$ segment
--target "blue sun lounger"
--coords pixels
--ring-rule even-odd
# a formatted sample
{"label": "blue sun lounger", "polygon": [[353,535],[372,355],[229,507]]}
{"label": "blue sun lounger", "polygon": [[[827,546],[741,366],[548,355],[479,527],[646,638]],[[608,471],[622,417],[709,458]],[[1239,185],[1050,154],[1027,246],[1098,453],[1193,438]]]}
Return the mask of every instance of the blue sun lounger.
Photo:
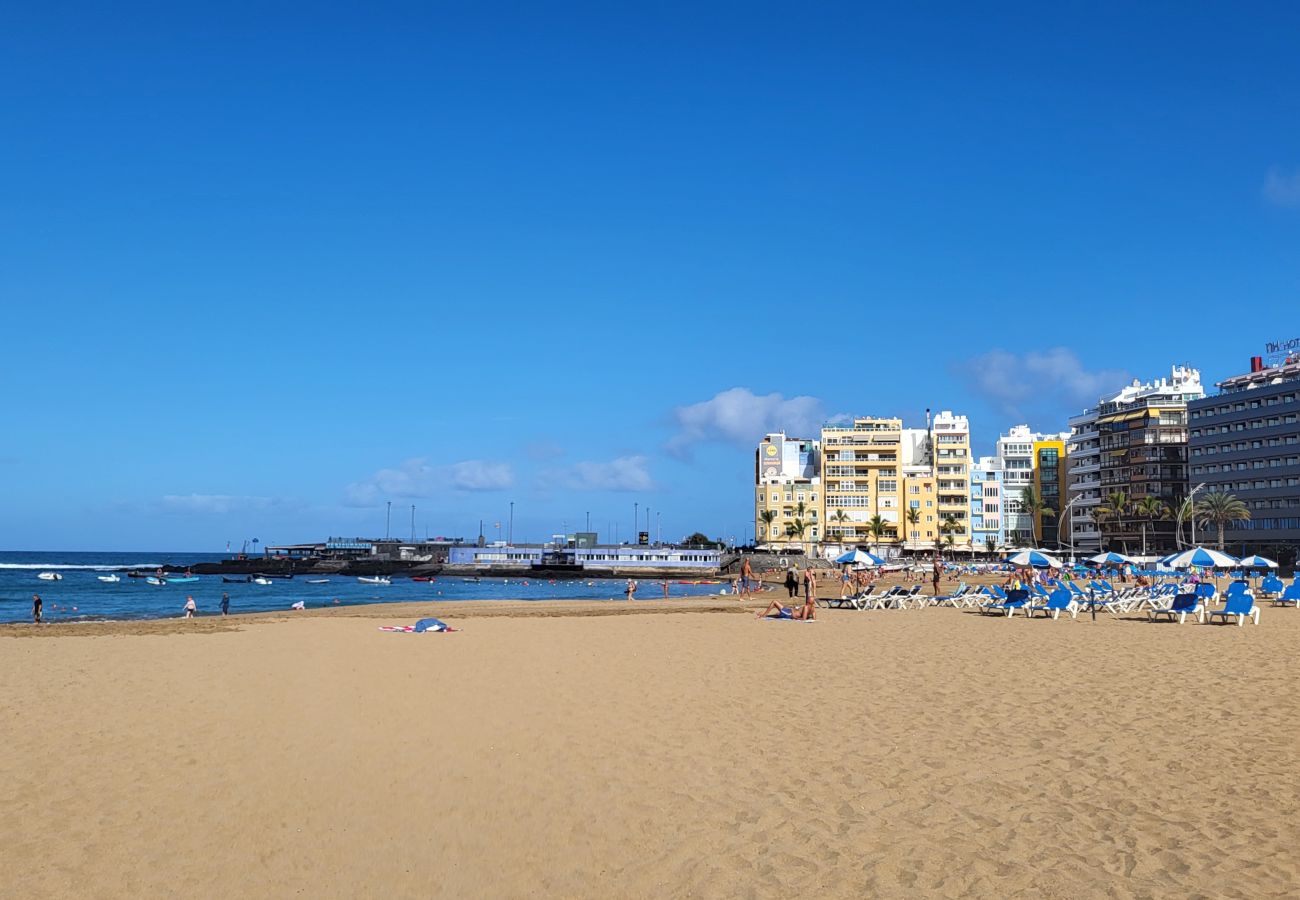
{"label": "blue sun lounger", "polygon": [[1011,617],[1017,609],[1025,609],[1028,616],[1027,606],[1029,599],[1029,592],[1024,589],[1015,589],[1004,593],[1000,588],[994,587],[995,591],[1003,596],[990,603],[982,604],[979,609],[983,613],[1005,613],[1006,617]]}
{"label": "blue sun lounger", "polygon": [[1062,611],[1068,612],[1072,619],[1077,617],[1078,609],[1078,604],[1073,595],[1069,590],[1063,587],[1059,587],[1048,595],[1046,602],[1028,606],[1027,613],[1031,619],[1035,612],[1042,611],[1045,616],[1050,614],[1053,619],[1057,619]]}
{"label": "blue sun lounger", "polygon": [[1209,621],[1213,622],[1215,618],[1222,618],[1226,623],[1235,615],[1239,627],[1244,625],[1244,621],[1248,617],[1252,618],[1255,625],[1259,625],[1260,611],[1254,604],[1254,598],[1248,590],[1233,591],[1231,587],[1225,596],[1225,607],[1221,610],[1217,610],[1209,612]]}
{"label": "blue sun lounger", "polygon": [[1290,585],[1286,586],[1284,590],[1278,595],[1274,597],[1273,602],[1274,606],[1285,606],[1290,604],[1294,604],[1300,609],[1300,580],[1296,580]]}
{"label": "blue sun lounger", "polygon": [[1149,621],[1156,621],[1158,616],[1167,615],[1172,622],[1173,616],[1178,616],[1179,625],[1183,623],[1188,615],[1195,615],[1200,623],[1205,621],[1205,610],[1201,602],[1200,596],[1193,592],[1176,595],[1171,606],[1157,609],[1148,609]]}

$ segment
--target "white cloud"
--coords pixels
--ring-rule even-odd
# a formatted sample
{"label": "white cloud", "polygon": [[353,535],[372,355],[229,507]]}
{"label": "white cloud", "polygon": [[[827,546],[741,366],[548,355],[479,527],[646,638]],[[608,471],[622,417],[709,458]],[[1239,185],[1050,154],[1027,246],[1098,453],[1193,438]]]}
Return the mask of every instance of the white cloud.
{"label": "white cloud", "polygon": [[1274,166],[1268,173],[1262,191],[1264,198],[1272,204],[1285,207],[1300,208],[1300,168],[1293,172],[1287,173]]}
{"label": "white cloud", "polygon": [[709,400],[676,408],[672,414],[679,430],[668,442],[667,449],[676,455],[687,456],[694,445],[703,442],[714,441],[747,446],[756,445],[765,433],[779,431],[798,436],[806,436],[819,432],[821,423],[826,420],[821,400],[810,396],[800,396],[787,399],[780,392],[757,396],[747,388],[737,387],[719,393]]}
{"label": "white cloud", "polygon": [[163,512],[208,515],[220,515],[235,512],[246,512],[264,510],[280,505],[282,501],[267,497],[192,493],[185,495],[165,495],[157,501],[157,507]]}
{"label": "white cloud", "polygon": [[654,481],[646,467],[647,460],[646,456],[624,456],[606,462],[583,461],[561,469],[552,469],[542,473],[540,480],[543,486],[578,491],[645,492],[657,489]]}
{"label": "white cloud", "polygon": [[514,470],[509,463],[472,460],[438,466],[430,465],[426,458],[412,458],[396,467],[381,469],[365,479],[348,485],[344,492],[344,502],[352,506],[369,506],[381,501],[394,498],[417,498],[430,496],[440,491],[480,492],[506,489],[514,484]]}
{"label": "white cloud", "polygon": [[1131,380],[1130,374],[1121,370],[1087,370],[1074,352],[1067,348],[1059,347],[1040,352],[1033,351],[1018,355],[998,348],[955,366],[956,373],[966,378],[972,390],[988,399],[999,411],[1011,417],[1023,419],[1030,408],[1056,413],[1083,408],[1096,402],[1102,394],[1119,389]]}

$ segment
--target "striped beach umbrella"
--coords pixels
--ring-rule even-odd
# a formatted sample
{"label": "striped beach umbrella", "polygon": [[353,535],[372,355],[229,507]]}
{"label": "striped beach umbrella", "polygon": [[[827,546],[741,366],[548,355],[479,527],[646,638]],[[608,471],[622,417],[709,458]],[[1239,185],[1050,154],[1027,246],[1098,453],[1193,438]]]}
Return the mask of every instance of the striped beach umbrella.
{"label": "striped beach umbrella", "polygon": [[1244,569],[1273,569],[1278,568],[1278,563],[1270,559],[1256,555],[1241,558],[1237,564]]}
{"label": "striped beach umbrella", "polygon": [[1234,557],[1216,550],[1201,547],[1197,547],[1165,558],[1162,562],[1172,568],[1183,569],[1194,567],[1209,568],[1229,568],[1237,565],[1238,560]]}
{"label": "striped beach umbrella", "polygon": [[1011,565],[1019,567],[1048,567],[1059,568],[1063,566],[1060,560],[1039,550],[1027,549],[1018,552],[1006,558],[1005,562]]}
{"label": "striped beach umbrella", "polygon": [[885,561],[879,557],[859,549],[856,549],[845,553],[835,559],[836,564],[848,564],[868,566],[881,566],[885,564]]}
{"label": "striped beach umbrella", "polygon": [[1089,557],[1087,561],[1098,565],[1131,563],[1133,560],[1127,556],[1113,552],[1106,552]]}

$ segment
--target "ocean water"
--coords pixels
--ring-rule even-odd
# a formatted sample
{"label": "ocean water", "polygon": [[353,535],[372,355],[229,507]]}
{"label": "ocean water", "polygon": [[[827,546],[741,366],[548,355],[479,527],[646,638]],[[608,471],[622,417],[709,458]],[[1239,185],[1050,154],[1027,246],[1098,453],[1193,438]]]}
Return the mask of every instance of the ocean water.
{"label": "ocean water", "polygon": [[[274,580],[268,587],[249,583],[226,584],[219,576],[201,576],[197,583],[154,586],[122,574],[120,583],[102,583],[96,577],[124,568],[195,564],[222,560],[227,554],[44,552],[0,552],[0,622],[31,621],[32,594],[40,594],[44,603],[44,618],[47,622],[168,618],[182,615],[187,596],[194,596],[200,615],[219,615],[221,594],[229,593],[231,613],[287,610],[299,600],[309,608],[421,600],[554,599],[622,600],[625,579],[560,580],[484,577],[477,583],[455,575],[427,583],[395,577],[389,586],[362,584],[355,577],[329,576],[329,584],[311,585],[302,574],[291,580]],[[669,586],[670,597],[701,596],[718,592],[719,585],[682,584],[672,581]],[[647,600],[663,597],[662,582],[640,579],[638,596]],[[61,573],[61,581],[41,581],[38,572]]]}

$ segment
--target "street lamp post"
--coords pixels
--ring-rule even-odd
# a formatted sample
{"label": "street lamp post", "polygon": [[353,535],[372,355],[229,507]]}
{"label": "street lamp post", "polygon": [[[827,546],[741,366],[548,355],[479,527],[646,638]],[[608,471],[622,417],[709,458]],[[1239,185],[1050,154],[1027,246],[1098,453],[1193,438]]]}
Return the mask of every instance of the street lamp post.
{"label": "street lamp post", "polygon": [[1191,537],[1191,547],[1195,548],[1196,544],[1195,534],[1196,519],[1194,499],[1196,494],[1208,485],[1203,482],[1193,488],[1188,497],[1188,509],[1190,513]]}
{"label": "street lamp post", "polygon": [[[1082,497],[1076,496],[1068,502],[1058,518],[1058,548],[1061,542],[1061,530],[1066,520],[1066,515],[1074,504]],[[1074,555],[1074,550],[1073,527],[1069,541],[1070,561],[1070,565],[1073,566],[1075,562]]]}

